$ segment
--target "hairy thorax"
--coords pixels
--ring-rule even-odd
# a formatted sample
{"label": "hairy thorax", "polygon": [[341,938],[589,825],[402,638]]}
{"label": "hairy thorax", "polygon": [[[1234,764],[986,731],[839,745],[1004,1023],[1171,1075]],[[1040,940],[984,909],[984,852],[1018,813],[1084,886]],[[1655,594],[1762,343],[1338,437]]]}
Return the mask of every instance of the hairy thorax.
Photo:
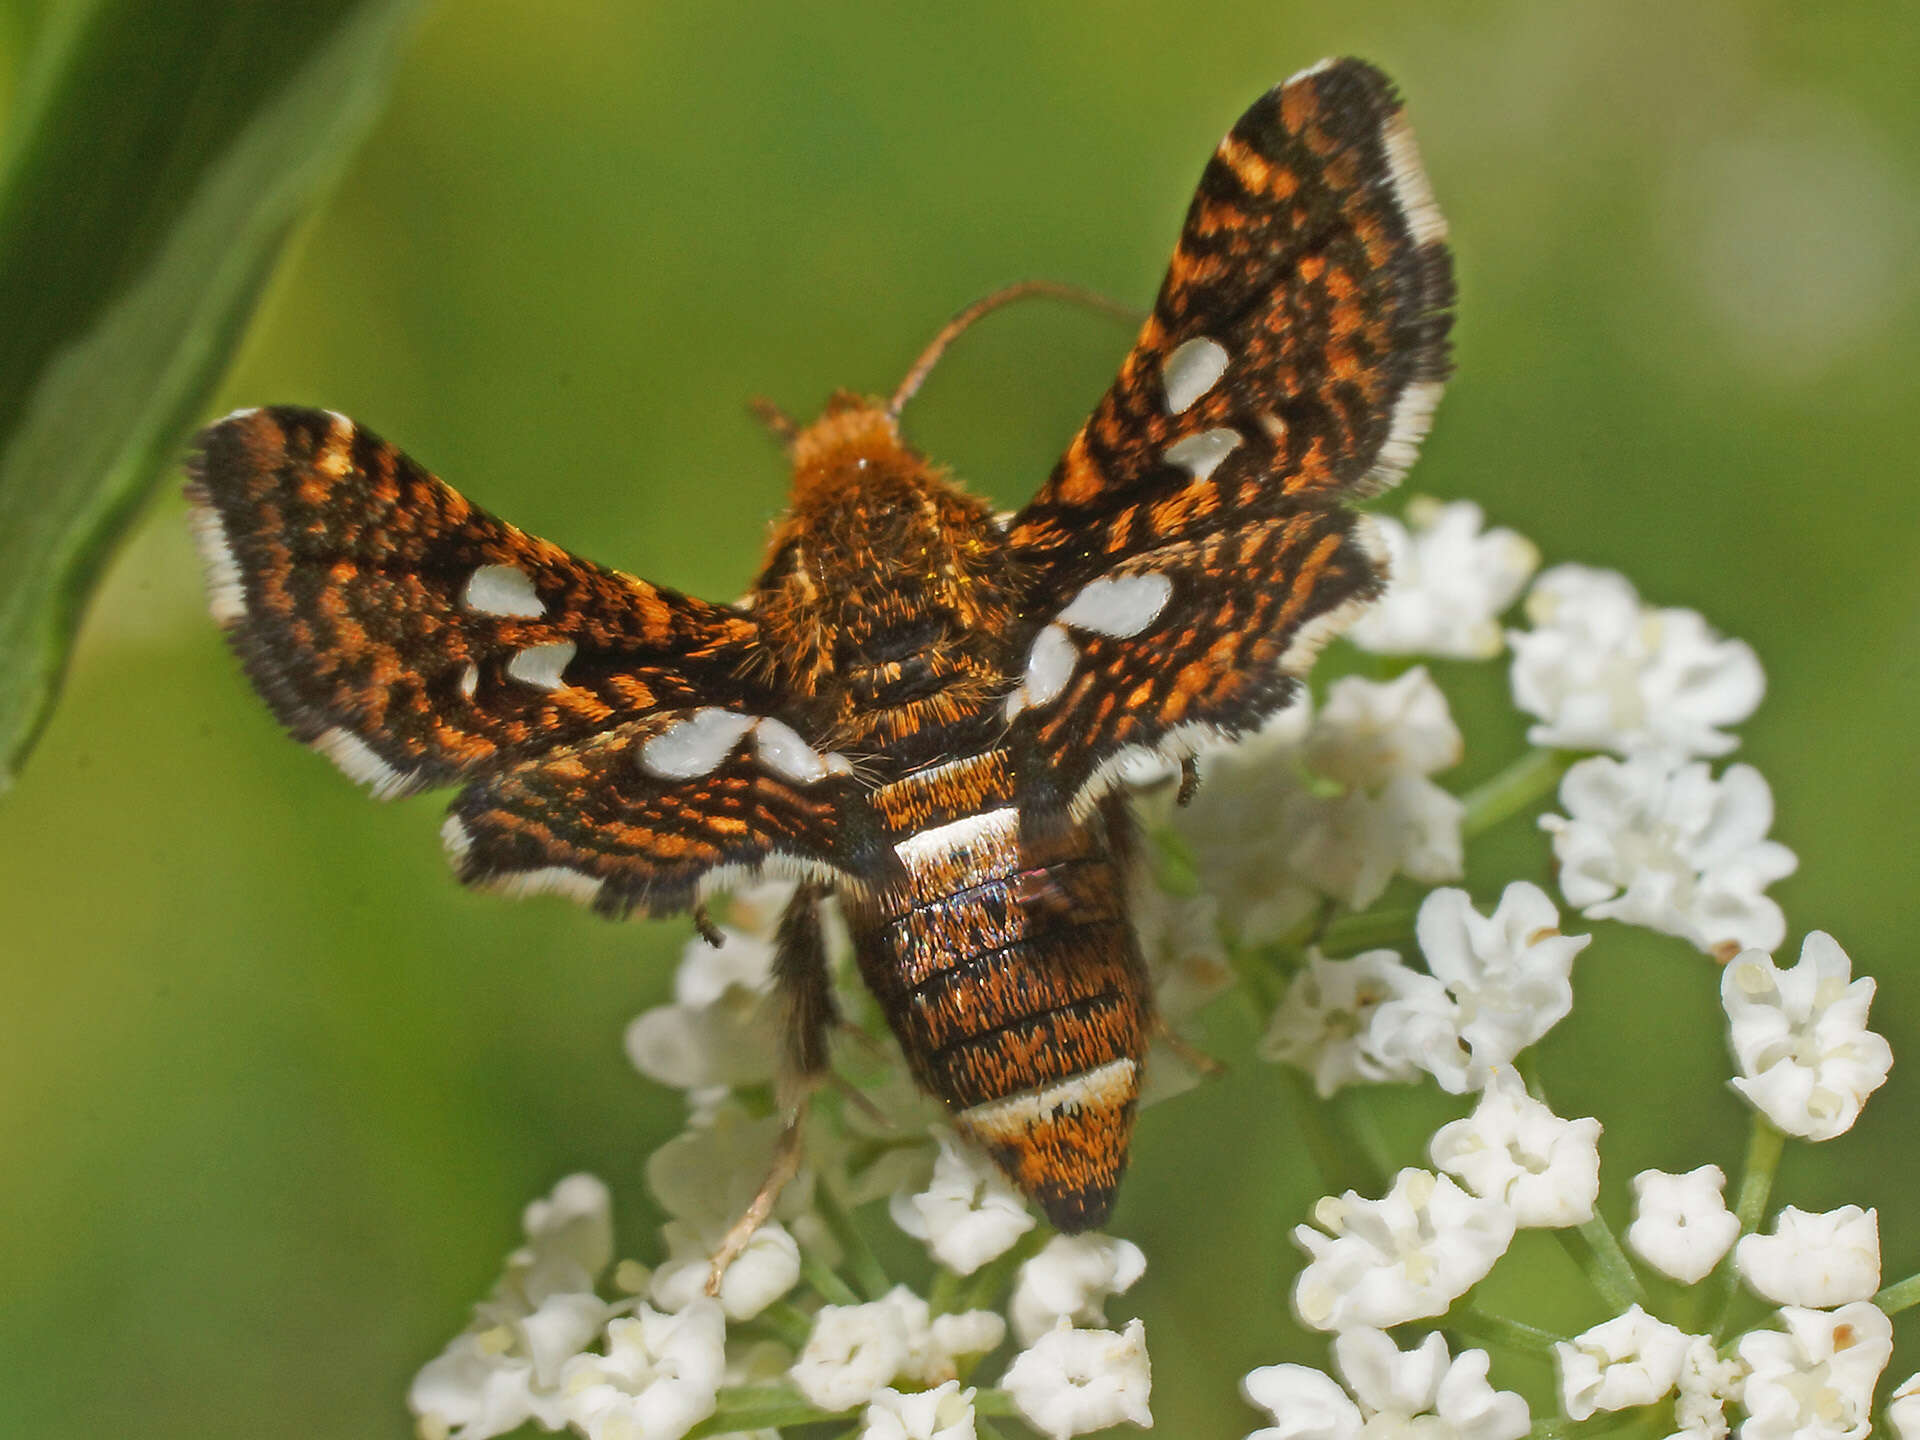
{"label": "hairy thorax", "polygon": [[985,722],[1010,688],[1011,638],[1019,602],[1015,567],[989,506],[954,487],[942,473],[905,445],[885,411],[853,396],[839,395],[794,444],[794,507],[773,538],[767,564],[753,590],[753,605],[781,679],[836,748],[907,767],[940,756]]}

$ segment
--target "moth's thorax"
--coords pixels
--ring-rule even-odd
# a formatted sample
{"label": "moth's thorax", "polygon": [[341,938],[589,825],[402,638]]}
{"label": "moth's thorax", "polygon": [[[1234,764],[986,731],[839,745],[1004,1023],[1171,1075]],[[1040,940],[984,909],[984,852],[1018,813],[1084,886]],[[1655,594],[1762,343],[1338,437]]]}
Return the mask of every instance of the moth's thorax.
{"label": "moth's thorax", "polygon": [[793,506],[773,537],[766,566],[754,589],[753,606],[782,679],[833,735],[836,746],[875,754],[918,742],[935,754],[948,743],[949,732],[989,712],[1009,687],[1010,637],[1019,604],[1015,571],[1003,536],[986,504],[955,487],[943,472],[902,441],[894,422],[879,405],[843,393],[793,442]]}

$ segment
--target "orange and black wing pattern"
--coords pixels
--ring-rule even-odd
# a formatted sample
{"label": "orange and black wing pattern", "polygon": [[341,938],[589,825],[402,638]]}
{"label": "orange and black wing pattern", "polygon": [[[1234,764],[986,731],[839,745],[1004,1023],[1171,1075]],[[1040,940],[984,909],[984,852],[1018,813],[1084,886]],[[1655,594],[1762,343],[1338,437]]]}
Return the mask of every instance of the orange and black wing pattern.
{"label": "orange and black wing pattern", "polygon": [[[776,857],[820,868],[837,842],[829,808],[845,780],[777,718],[757,625],[745,610],[695,599],[584,561],[479,509],[379,437],[332,412],[285,407],[240,412],[201,435],[186,487],[209,579],[211,607],[257,688],[290,731],[382,797],[466,781],[446,834],[465,881],[565,892],[614,912],[684,904],[711,868],[755,868]],[[675,763],[638,764],[638,746],[671,733],[690,715],[708,717],[657,752]],[[698,774],[685,761],[689,735],[709,752]]]}
{"label": "orange and black wing pattern", "polygon": [[1398,97],[1380,71],[1353,59],[1324,62],[1264,95],[1232,128],[1205,169],[1156,305],[1116,380],[1037,496],[1011,522],[1009,541],[1034,578],[1026,609],[1036,629],[1028,679],[1008,707],[1085,805],[1115,757],[1134,747],[1184,752],[1197,734],[1240,734],[1288,702],[1314,648],[1379,591],[1384,578],[1345,502],[1394,484],[1413,461],[1448,373],[1453,277],[1445,233]]}
{"label": "orange and black wing pattern", "polygon": [[553,891],[570,895],[605,915],[663,914],[685,909],[708,886],[768,867],[788,874],[842,878],[872,858],[841,853],[852,840],[838,820],[856,785],[845,772],[804,779],[772,772],[746,740],[698,776],[668,781],[651,773],[646,758],[650,742],[671,743],[674,727],[703,712],[682,712],[625,724],[497,771],[468,786],[456,799],[443,832],[463,882],[514,893]]}
{"label": "orange and black wing pattern", "polygon": [[204,431],[189,465],[188,499],[208,574],[212,608],[255,685],[287,729],[383,796],[401,794],[510,764],[641,716],[733,696],[750,703],[759,631],[747,613],[672,592],[583,560],[482,511],[381,438],[332,412],[278,406],[241,412]]}

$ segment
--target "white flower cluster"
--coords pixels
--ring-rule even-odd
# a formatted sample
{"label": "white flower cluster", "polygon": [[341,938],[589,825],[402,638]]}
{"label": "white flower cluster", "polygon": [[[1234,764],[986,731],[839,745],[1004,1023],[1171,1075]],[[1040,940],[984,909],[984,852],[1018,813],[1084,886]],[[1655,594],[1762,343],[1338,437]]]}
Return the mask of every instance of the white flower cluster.
{"label": "white flower cluster", "polygon": [[[647,1186],[665,1215],[653,1268],[627,1260],[615,1268],[609,1196],[599,1180],[575,1175],[526,1213],[527,1240],[470,1326],[419,1373],[408,1399],[428,1440],[484,1440],[530,1423],[599,1440],[673,1440],[725,1410],[732,1387],[756,1406],[784,1394],[796,1416],[857,1418],[863,1440],[974,1440],[979,1387],[962,1383],[1014,1333],[1020,1347],[999,1371],[1002,1398],[1036,1430],[1057,1440],[1127,1421],[1150,1426],[1151,1378],[1142,1322],[1108,1330],[1103,1306],[1145,1272],[1139,1247],[1105,1235],[1054,1236],[1017,1259],[1011,1254],[1037,1224],[1023,1199],[985,1156],[926,1120],[927,1108],[894,1065],[809,1138],[805,1164],[708,1297],[712,1258],[771,1170],[783,1122],[766,1110],[777,1038],[772,936],[792,887],[768,884],[735,895],[718,946],[689,942],[670,1004],[644,1013],[628,1028],[627,1051],[639,1071],[687,1093],[690,1125],[648,1159]],[[951,1282],[1003,1261],[997,1309],[940,1307],[901,1283],[863,1300],[837,1272],[848,1266],[845,1207],[884,1197],[896,1226],[919,1242]],[[604,1296],[610,1269],[618,1296]]]}
{"label": "white flower cluster", "polygon": [[[1349,1085],[1430,1079],[1449,1092],[1480,1091],[1471,1114],[1440,1127],[1428,1145],[1432,1170],[1403,1169],[1377,1200],[1353,1190],[1321,1200],[1294,1236],[1307,1258],[1292,1291],[1298,1319],[1332,1335],[1336,1378],[1299,1365],[1268,1366],[1245,1377],[1245,1396],[1275,1420],[1248,1440],[1386,1435],[1516,1436],[1530,1427],[1526,1403],[1487,1384],[1488,1355],[1470,1350],[1452,1362],[1438,1334],[1401,1353],[1383,1330],[1452,1312],[1497,1265],[1521,1227],[1586,1228],[1585,1250],[1613,1246],[1598,1212],[1600,1122],[1560,1119],[1511,1067],[1572,1008],[1571,961],[1591,937],[1563,937],[1553,902],[1535,886],[1514,883],[1486,914],[1461,889],[1430,890],[1412,923],[1424,968],[1383,947],[1329,959],[1325,943],[1302,949],[1261,1045],[1264,1055],[1305,1069],[1322,1097]],[[1808,934],[1797,966],[1774,965],[1787,922],[1765,890],[1795,869],[1795,856],[1771,838],[1772,792],[1749,765],[1713,771],[1764,690],[1755,656],[1689,611],[1648,609],[1620,576],[1566,565],[1542,575],[1525,605],[1532,629],[1513,633],[1512,692],[1538,747],[1610,753],[1561,762],[1560,813],[1544,816],[1565,900],[1584,914],[1674,934],[1726,963],[1720,989],[1739,1092],[1765,1132],[1822,1141],[1850,1128],[1891,1064],[1885,1040],[1866,1028],[1873,988],[1826,933]],[[1648,1267],[1687,1287],[1726,1267],[1773,1315],[1733,1338],[1692,1333],[1631,1302],[1603,1323],[1554,1344],[1562,1424],[1641,1407],[1670,1407],[1645,1422],[1673,1440],[1726,1440],[1738,1408],[1741,1440],[1860,1440],[1869,1430],[1874,1388],[1891,1352],[1890,1320],[1873,1302],[1881,1283],[1877,1213],[1851,1205],[1812,1215],[1787,1204],[1750,1234],[1725,1204],[1723,1172],[1707,1165],[1683,1174],[1641,1173],[1626,1244]],[[1384,755],[1433,756],[1429,738],[1445,700],[1423,697],[1419,704],[1347,706],[1381,718],[1353,744],[1333,742],[1329,712],[1269,747],[1275,775],[1233,771],[1194,831],[1204,861],[1206,833],[1248,848],[1268,875],[1202,868],[1244,945],[1263,945],[1285,967],[1288,944],[1342,934],[1341,923],[1298,893],[1360,909],[1383,891],[1315,884],[1315,868],[1262,835],[1260,820],[1290,835],[1315,784],[1349,787]],[[1422,543],[1441,553],[1441,524],[1429,514],[1419,539],[1388,530],[1417,593],[1356,638],[1376,649],[1436,655],[1491,655],[1499,648],[1440,621]],[[1904,1440],[1920,1440],[1920,1375],[1900,1388],[1887,1414]],[[1346,872],[1420,877],[1382,850],[1337,861]],[[1512,598],[1483,555],[1481,575],[1458,588]],[[1346,679],[1334,691],[1375,698],[1389,687]],[[1431,683],[1418,669],[1392,683],[1406,697]],[[1478,512],[1452,521],[1465,536],[1479,528]],[[1319,844],[1364,846],[1321,829]],[[1619,1294],[1617,1270],[1598,1289]]]}
{"label": "white flower cluster", "polygon": [[1723,729],[1747,719],[1764,693],[1764,676],[1750,646],[1717,636],[1697,612],[1645,607],[1630,582],[1615,573],[1566,564],[1538,579],[1524,608],[1535,628],[1513,633],[1512,691],[1519,708],[1537,718],[1528,739],[1544,747],[1615,752],[1582,760],[1567,772],[1559,796],[1566,814],[1545,815],[1567,900],[1591,919],[1614,919],[1679,936],[1723,959],[1744,947],[1775,948],[1786,934],[1784,916],[1763,891],[1796,869],[1796,856],[1767,836],[1773,821],[1772,791],[1751,766],[1732,765],[1716,778],[1706,760],[1727,754],[1738,742]]}
{"label": "white flower cluster", "polygon": [[[1889,1072],[1887,1042],[1866,1027],[1874,988],[1826,933],[1809,933],[1792,968],[1774,964],[1787,921],[1766,890],[1796,863],[1771,832],[1771,790],[1749,765],[1715,768],[1764,687],[1753,653],[1688,611],[1650,609],[1621,576],[1566,565],[1539,576],[1524,605],[1531,628],[1503,635],[1500,622],[1538,563],[1532,546],[1465,505],[1422,504],[1382,527],[1397,587],[1354,637],[1377,654],[1490,660],[1510,641],[1512,693],[1540,747],[1461,800],[1433,779],[1462,759],[1463,740],[1435,676],[1417,663],[1384,679],[1345,676],[1241,746],[1208,758],[1197,803],[1148,822],[1165,885],[1143,875],[1134,913],[1162,1018],[1181,1021],[1236,984],[1271,1005],[1259,1053],[1302,1070],[1322,1098],[1354,1085],[1424,1082],[1467,1100],[1391,1180],[1369,1153],[1352,1172],[1377,1177],[1318,1202],[1292,1236],[1305,1257],[1290,1294],[1300,1322],[1331,1337],[1332,1371],[1279,1363],[1246,1374],[1243,1394],[1273,1420],[1248,1440],[1517,1440],[1535,1426],[1527,1401],[1490,1379],[1502,1338],[1517,1335],[1556,1364],[1559,1415],[1548,1429],[1627,1411],[1671,1439],[1863,1440],[1892,1343],[1876,1210],[1760,1211],[1771,1173],[1742,1180],[1744,1231],[1718,1167],[1638,1174],[1623,1251],[1601,1215],[1601,1121],[1553,1112],[1532,1049],[1573,1010],[1573,963],[1594,937],[1563,934],[1560,906],[1537,884],[1458,889],[1475,828],[1538,807],[1558,782],[1558,812],[1542,817],[1564,904],[1582,915],[1670,933],[1718,959],[1735,1090],[1755,1112],[1753,1150],[1844,1134]],[[896,1058],[847,1055],[849,1074],[815,1098],[799,1169],[708,1296],[713,1257],[784,1152],[772,1064],[780,1048],[772,939],[791,888],[770,884],[734,896],[717,946],[689,943],[670,1003],[639,1016],[626,1035],[635,1068],[686,1095],[688,1127],[649,1159],[646,1183],[665,1220],[643,1264],[615,1259],[606,1187],[574,1175],[525,1213],[526,1239],[467,1328],[419,1373],[408,1397],[426,1440],[482,1440],[527,1424],[602,1440],[676,1440],[694,1430],[777,1440],[781,1427],[828,1421],[861,1440],[976,1440],[1009,1413],[1049,1440],[1153,1420],[1145,1324],[1106,1315],[1146,1270],[1143,1251],[1115,1236],[1050,1234],[991,1161],[939,1122]],[[1554,1232],[1588,1262],[1610,1316],[1579,1334],[1551,1336],[1481,1313],[1475,1292],[1527,1228]],[[861,1233],[882,1203],[896,1230],[923,1249],[930,1283],[900,1283]],[[843,1013],[878,1039],[878,1010],[851,979],[844,937],[829,924]],[[1896,1391],[1887,1418],[1903,1440],[1920,1440],[1920,1376]],[[1669,1318],[1629,1259],[1696,1293]],[[1440,1316],[1489,1348],[1389,1330]],[[1156,1049],[1147,1077],[1153,1099],[1177,1069]],[[1709,1310],[1743,1320],[1701,1334]]]}
{"label": "white flower cluster", "polygon": [[1452,1094],[1478,1089],[1568,1014],[1572,1005],[1571,963],[1591,937],[1561,935],[1554,903],[1537,887],[1524,881],[1509,885],[1491,915],[1480,915],[1463,889],[1432,890],[1420,906],[1414,929],[1427,969],[1413,970],[1394,951],[1381,949],[1338,961],[1311,950],[1272,1019],[1260,1053],[1310,1072],[1322,1097],[1347,1084],[1412,1081],[1428,1074]]}
{"label": "white flower cluster", "polygon": [[1461,803],[1429,777],[1459,761],[1463,744],[1444,695],[1424,668],[1417,667],[1388,683],[1348,677],[1335,682],[1319,711],[1304,701],[1285,711],[1259,735],[1206,757],[1199,797],[1173,821],[1195,854],[1203,884],[1218,901],[1225,926],[1243,941],[1270,939],[1296,926],[1324,896],[1349,909],[1362,909],[1376,901],[1397,874],[1431,885],[1462,875]]}
{"label": "white flower cluster", "polygon": [[[1676,1432],[1700,1440],[1726,1440],[1728,1404],[1745,1409],[1741,1440],[1859,1440],[1867,1434],[1875,1384],[1891,1353],[1891,1322],[1872,1302],[1882,1281],[1877,1213],[1850,1205],[1822,1214],[1781,1207],[1768,1231],[1745,1234],[1723,1199],[1725,1175],[1704,1165],[1684,1175],[1647,1171],[1634,1178],[1635,1211],[1626,1242],[1647,1265],[1682,1285],[1698,1285],[1728,1257],[1750,1292],[1778,1308],[1772,1320],[1725,1345],[1657,1318],[1638,1304],[1554,1347],[1562,1412],[1571,1420],[1672,1401]],[[1424,1412],[1389,1406],[1379,1380],[1354,1357],[1363,1351],[1383,1364],[1379,1330],[1446,1312],[1495,1267],[1521,1226],[1560,1227],[1593,1223],[1599,1186],[1598,1121],[1561,1121],[1505,1069],[1494,1074],[1470,1117],[1442,1126],[1430,1143],[1436,1172],[1404,1169],[1379,1201],[1352,1192],[1321,1200],[1295,1238],[1309,1257],[1293,1289],[1294,1309],[1304,1324],[1336,1334],[1336,1360],[1355,1397],[1352,1401],[1325,1375],[1296,1366],[1270,1367],[1247,1376],[1247,1397],[1274,1412],[1277,1426],[1256,1436],[1356,1435],[1380,1413],[1405,1421]],[[1871,981],[1853,981],[1849,961],[1829,936],[1809,936],[1799,964],[1782,973],[1759,951],[1742,955],[1726,973],[1724,1005],[1742,1075],[1732,1082],[1778,1130],[1810,1139],[1828,1139],[1850,1127],[1890,1063],[1884,1040],[1865,1028]],[[1484,1393],[1484,1356],[1475,1374],[1473,1420],[1426,1400],[1446,1434],[1494,1433],[1473,1427],[1518,1424]],[[1426,1374],[1445,1364],[1444,1346],[1428,1355]]]}

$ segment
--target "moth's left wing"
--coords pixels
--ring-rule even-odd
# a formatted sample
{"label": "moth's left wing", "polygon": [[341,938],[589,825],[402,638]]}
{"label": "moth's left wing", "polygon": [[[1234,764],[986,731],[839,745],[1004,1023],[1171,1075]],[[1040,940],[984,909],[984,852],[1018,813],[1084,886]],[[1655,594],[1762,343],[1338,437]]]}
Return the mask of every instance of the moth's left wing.
{"label": "moth's left wing", "polygon": [[1130,752],[1189,753],[1201,736],[1243,733],[1289,702],[1316,649],[1379,592],[1385,577],[1345,501],[1392,485],[1413,461],[1447,372],[1453,281],[1444,232],[1398,99],[1381,72],[1357,60],[1335,60],[1297,75],[1258,101],[1231,129],[1205,170],[1156,305],[1116,380],[1035,499],[1012,520],[1008,539],[1030,575],[1025,677],[1008,704],[1018,739],[1039,747],[1078,811],[1089,808]]}

